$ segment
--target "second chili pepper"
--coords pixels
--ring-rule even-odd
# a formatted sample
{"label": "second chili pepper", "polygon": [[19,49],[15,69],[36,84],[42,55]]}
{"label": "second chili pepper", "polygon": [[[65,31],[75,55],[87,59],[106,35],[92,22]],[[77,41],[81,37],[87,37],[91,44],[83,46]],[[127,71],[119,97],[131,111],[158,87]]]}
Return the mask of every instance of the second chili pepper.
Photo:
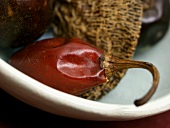
{"label": "second chili pepper", "polygon": [[105,55],[103,50],[99,49],[92,45],[80,39],[76,38],[69,39],[57,38],[52,39],[48,39],[40,41],[28,46],[17,52],[10,59],[9,63],[21,71],[35,79],[51,87],[64,92],[75,95],[79,95],[83,93],[89,89],[93,87],[104,83],[108,81],[113,75],[116,72],[123,69],[134,68],[143,68],[148,70],[152,73],[153,77],[153,83],[152,87],[149,91],[144,97],[134,102],[138,106],[143,104],[147,102],[155,92],[159,82],[159,73],[156,67],[150,63],[130,60],[125,60],[119,59],[111,55]]}

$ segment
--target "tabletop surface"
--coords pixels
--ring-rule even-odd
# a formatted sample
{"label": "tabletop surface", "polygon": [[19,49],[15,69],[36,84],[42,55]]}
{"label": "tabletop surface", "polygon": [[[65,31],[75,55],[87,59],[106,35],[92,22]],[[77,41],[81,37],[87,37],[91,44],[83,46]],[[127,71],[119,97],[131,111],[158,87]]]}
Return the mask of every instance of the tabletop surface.
{"label": "tabletop surface", "polygon": [[43,128],[41,127],[46,128],[71,127],[76,127],[87,128],[87,127],[108,128],[153,128],[154,125],[154,128],[170,128],[170,120],[169,115],[170,117],[170,111],[169,111],[153,116],[142,119],[130,121],[99,121],[89,121],[73,119],[65,117],[54,115],[43,111],[28,105],[11,96],[2,90],[0,88],[0,128]]}

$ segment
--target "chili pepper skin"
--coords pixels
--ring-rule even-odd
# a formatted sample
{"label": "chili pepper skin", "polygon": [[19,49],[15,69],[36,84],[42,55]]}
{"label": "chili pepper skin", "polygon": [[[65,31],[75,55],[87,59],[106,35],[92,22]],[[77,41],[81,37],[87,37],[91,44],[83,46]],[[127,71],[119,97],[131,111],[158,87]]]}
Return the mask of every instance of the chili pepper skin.
{"label": "chili pepper skin", "polygon": [[135,68],[143,68],[151,72],[153,79],[153,83],[151,88],[145,96],[140,99],[135,101],[135,106],[143,105],[149,100],[156,90],[160,79],[159,73],[157,69],[153,64],[146,62],[130,60],[125,60],[117,58],[112,55],[105,54],[102,50],[97,48],[89,43],[77,38],[66,39],[60,38],[51,38],[53,39],[48,39],[37,42],[24,48],[17,52],[10,58],[9,62],[10,64],[31,77],[51,87],[64,92],[75,95],[79,95],[83,93],[89,89],[93,87],[104,83],[108,81],[113,75],[115,73],[120,70],[124,69]]}
{"label": "chili pepper skin", "polygon": [[17,53],[11,58],[10,62],[13,66],[27,74],[32,77],[40,81],[45,84],[54,88],[70,94],[78,95],[90,88],[103,83],[107,81],[104,73],[104,69],[100,68],[99,58],[103,52],[88,44],[79,39],[72,39],[68,40],[59,38],[55,39],[50,39],[41,41],[33,44],[23,49]]}

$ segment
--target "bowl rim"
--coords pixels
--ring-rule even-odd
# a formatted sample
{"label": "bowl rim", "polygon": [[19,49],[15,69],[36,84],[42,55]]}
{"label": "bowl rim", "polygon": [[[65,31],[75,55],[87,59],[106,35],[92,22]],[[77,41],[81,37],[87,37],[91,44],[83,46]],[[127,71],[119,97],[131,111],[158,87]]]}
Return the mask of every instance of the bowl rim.
{"label": "bowl rim", "polygon": [[138,107],[137,107],[133,105],[127,105],[111,104],[98,102],[85,99],[62,92],[47,86],[37,81],[21,72],[10,65],[6,62],[4,60],[0,59],[0,76],[2,79],[0,85],[0,87],[8,93],[20,100],[30,105],[53,114],[79,119],[85,120],[106,121],[118,121],[131,120],[138,119],[154,115],[170,110],[170,95],[166,95],[160,98],[145,104],[145,105]]}

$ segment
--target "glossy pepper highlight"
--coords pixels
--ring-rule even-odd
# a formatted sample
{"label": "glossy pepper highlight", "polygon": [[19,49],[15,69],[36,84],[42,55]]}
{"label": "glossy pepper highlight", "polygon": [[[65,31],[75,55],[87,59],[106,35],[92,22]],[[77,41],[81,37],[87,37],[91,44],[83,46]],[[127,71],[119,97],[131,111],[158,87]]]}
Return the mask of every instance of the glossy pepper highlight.
{"label": "glossy pepper highlight", "polygon": [[155,92],[159,82],[159,73],[156,67],[150,63],[131,60],[125,60],[117,58],[112,55],[104,54],[103,50],[99,49],[85,41],[77,38],[68,39],[60,38],[55,38],[51,39],[48,39],[37,42],[22,49],[14,54],[9,61],[10,64],[31,77],[51,87],[64,92],[75,95],[79,95],[85,92],[89,89],[93,87],[104,83],[108,81],[113,75],[116,72],[123,69],[134,68],[143,68],[148,70],[152,73],[153,77],[153,82],[152,87],[149,91],[144,97],[140,99],[135,101],[136,106],[142,105],[148,101]]}

